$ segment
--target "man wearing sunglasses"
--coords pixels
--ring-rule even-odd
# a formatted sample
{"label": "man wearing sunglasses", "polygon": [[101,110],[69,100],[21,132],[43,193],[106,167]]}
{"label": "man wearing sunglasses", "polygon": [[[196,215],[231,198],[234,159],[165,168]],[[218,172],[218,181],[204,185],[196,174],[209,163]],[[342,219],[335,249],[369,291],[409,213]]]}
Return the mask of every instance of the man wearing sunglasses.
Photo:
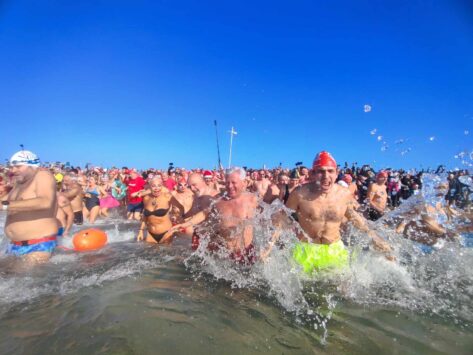
{"label": "man wearing sunglasses", "polygon": [[23,150],[14,154],[10,160],[10,171],[13,177],[14,184],[12,190],[2,200],[2,209],[7,212],[5,227],[5,234],[11,240],[7,253],[21,258],[28,263],[44,262],[48,260],[57,244],[58,226],[56,216],[57,203],[56,188],[56,182],[54,176],[47,170],[39,169],[40,163],[38,158],[34,153]]}

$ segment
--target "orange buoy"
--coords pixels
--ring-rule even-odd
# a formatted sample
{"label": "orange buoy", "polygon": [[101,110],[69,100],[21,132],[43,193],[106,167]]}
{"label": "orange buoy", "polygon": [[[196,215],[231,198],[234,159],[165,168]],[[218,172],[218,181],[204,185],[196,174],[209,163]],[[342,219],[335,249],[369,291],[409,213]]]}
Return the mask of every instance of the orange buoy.
{"label": "orange buoy", "polygon": [[83,230],[77,233],[73,237],[73,243],[75,251],[90,251],[99,249],[106,245],[107,241],[107,234],[103,231],[99,229],[92,229]]}

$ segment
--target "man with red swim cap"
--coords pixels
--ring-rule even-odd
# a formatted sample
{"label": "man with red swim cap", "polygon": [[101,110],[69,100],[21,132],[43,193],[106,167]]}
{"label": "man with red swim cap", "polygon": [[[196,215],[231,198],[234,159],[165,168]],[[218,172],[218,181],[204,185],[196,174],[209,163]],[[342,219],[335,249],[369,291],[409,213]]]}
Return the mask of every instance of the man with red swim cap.
{"label": "man with red swim cap", "polygon": [[295,211],[295,217],[309,239],[310,243],[305,243],[301,240],[300,245],[296,245],[294,252],[294,259],[302,265],[305,271],[309,272],[331,266],[340,266],[348,263],[348,254],[341,240],[340,228],[345,219],[351,222],[360,230],[368,233],[372,240],[375,248],[388,253],[391,249],[388,244],[369,229],[364,218],[357,213],[354,208],[354,200],[350,190],[336,183],[338,173],[336,161],[327,151],[321,151],[314,159],[312,170],[312,181],[299,187],[291,193],[287,202],[287,207]]}
{"label": "man with red swim cap", "polygon": [[315,170],[320,167],[331,167],[337,169],[337,165],[335,160],[334,159],[331,155],[331,154],[325,151],[321,151],[323,152],[318,153],[315,158],[313,162],[313,166],[312,169]]}

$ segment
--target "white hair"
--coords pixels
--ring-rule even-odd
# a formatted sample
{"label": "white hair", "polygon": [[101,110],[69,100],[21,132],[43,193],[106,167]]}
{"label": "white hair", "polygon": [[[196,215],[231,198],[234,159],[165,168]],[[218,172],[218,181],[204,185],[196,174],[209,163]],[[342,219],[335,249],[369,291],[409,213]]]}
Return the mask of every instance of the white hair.
{"label": "white hair", "polygon": [[245,169],[238,167],[231,167],[233,168],[226,169],[225,174],[226,177],[232,174],[237,173],[238,173],[239,176],[241,180],[245,180],[246,176],[246,172]]}

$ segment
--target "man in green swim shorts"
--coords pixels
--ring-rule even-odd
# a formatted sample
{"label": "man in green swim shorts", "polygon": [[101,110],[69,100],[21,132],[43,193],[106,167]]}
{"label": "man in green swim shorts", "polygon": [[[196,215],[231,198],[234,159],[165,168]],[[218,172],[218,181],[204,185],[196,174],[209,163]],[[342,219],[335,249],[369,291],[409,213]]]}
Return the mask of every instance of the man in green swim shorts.
{"label": "man in green swim shorts", "polygon": [[328,152],[322,151],[314,159],[312,171],[312,181],[299,187],[291,193],[287,202],[287,207],[295,211],[295,215],[302,229],[310,239],[309,243],[301,241],[295,248],[293,252],[294,259],[302,266],[305,272],[309,273],[320,270],[343,267],[348,264],[348,252],[341,241],[340,226],[346,220],[350,221],[360,230],[368,233],[372,240],[375,249],[387,253],[391,251],[390,245],[369,229],[364,219],[354,209],[354,198],[348,189],[336,184],[337,174],[337,165],[334,159]]}

